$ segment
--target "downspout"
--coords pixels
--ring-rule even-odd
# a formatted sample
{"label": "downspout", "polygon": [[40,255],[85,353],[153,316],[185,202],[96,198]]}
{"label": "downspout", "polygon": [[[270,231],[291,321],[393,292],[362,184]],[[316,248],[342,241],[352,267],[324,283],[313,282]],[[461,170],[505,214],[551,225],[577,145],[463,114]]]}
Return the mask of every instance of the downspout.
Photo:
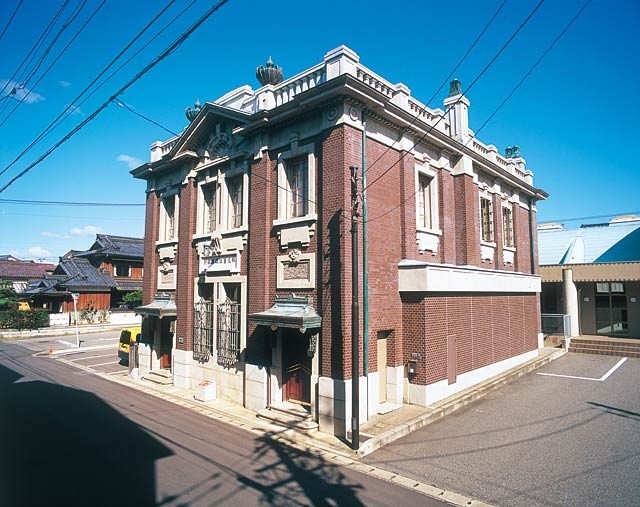
{"label": "downspout", "polygon": [[[363,289],[363,366],[365,378],[367,379],[367,393],[369,390],[368,378],[369,362],[369,330],[368,299],[368,212],[366,192],[367,185],[366,132],[366,124],[365,111],[364,107],[361,114],[362,130],[362,145],[361,154],[362,158],[361,162],[362,172],[362,211],[363,223],[362,227],[363,243],[363,252],[362,256],[363,266],[363,273],[362,277]],[[369,397],[367,394],[367,417],[368,417],[368,401]]]}

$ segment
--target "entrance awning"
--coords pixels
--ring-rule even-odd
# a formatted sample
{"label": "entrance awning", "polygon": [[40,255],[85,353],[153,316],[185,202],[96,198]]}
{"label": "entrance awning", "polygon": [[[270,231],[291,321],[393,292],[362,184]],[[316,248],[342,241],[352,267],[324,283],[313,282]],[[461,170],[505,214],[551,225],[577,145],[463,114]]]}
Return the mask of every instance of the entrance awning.
{"label": "entrance awning", "polygon": [[248,316],[249,321],[259,325],[270,326],[273,330],[278,327],[295,328],[299,328],[301,332],[321,326],[322,317],[316,312],[311,303],[311,297],[299,297],[292,293],[288,296],[284,297],[276,297],[272,307],[264,311],[252,314]]}
{"label": "entrance awning", "polygon": [[145,316],[152,316],[161,318],[166,317],[177,317],[177,309],[174,301],[169,294],[156,294],[152,303],[134,308],[134,313]]}

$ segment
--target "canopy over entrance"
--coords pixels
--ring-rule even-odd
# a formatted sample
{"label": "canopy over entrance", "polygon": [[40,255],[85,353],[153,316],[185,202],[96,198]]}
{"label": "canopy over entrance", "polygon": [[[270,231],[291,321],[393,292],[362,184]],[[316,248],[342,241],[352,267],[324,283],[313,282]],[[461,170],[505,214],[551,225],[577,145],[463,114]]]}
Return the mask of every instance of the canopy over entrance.
{"label": "canopy over entrance", "polygon": [[308,329],[319,328],[321,325],[322,318],[315,310],[311,303],[311,297],[299,297],[292,293],[285,297],[276,297],[272,307],[264,311],[252,314],[248,316],[249,321],[259,325],[270,326],[273,330],[279,327],[290,328],[298,328],[303,333]]}
{"label": "canopy over entrance", "polygon": [[162,293],[163,294],[156,294],[152,303],[135,308],[134,313],[145,316],[152,316],[160,318],[167,317],[177,317],[177,309],[174,301],[170,295]]}

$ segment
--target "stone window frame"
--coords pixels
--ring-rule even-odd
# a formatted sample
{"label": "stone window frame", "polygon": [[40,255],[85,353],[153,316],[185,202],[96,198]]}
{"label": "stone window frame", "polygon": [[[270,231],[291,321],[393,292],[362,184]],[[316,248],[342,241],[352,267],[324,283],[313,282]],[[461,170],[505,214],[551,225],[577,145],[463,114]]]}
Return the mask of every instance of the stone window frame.
{"label": "stone window frame", "polygon": [[[177,191],[170,191],[162,194],[160,201],[159,228],[158,235],[158,243],[177,241],[178,235],[179,211],[179,196]],[[172,224],[172,231],[170,230],[169,213],[167,207],[168,202],[172,202],[173,209]]]}
{"label": "stone window frame", "polygon": [[515,237],[515,216],[512,203],[510,202],[502,202],[502,214],[503,248],[515,251],[516,250]]}
{"label": "stone window frame", "polygon": [[[493,196],[489,193],[485,191],[481,191],[479,197],[479,216],[480,238],[481,244],[487,245],[495,247],[496,246],[495,239],[495,231],[493,201]],[[488,214],[487,220],[488,230],[485,229],[485,209]],[[483,201],[487,202],[487,206],[483,208]],[[488,232],[488,237],[485,236],[485,231]]]}
{"label": "stone window frame", "polygon": [[[245,164],[239,164],[215,172],[215,174],[203,177],[198,183],[198,187],[196,232],[195,237],[209,237],[215,233],[223,234],[248,230],[248,222],[249,180],[248,171]],[[232,218],[232,198],[228,184],[237,179],[241,178],[242,191],[241,195],[242,205],[241,224],[236,227],[230,225]],[[216,223],[212,231],[207,231],[205,227],[208,209],[205,200],[205,189],[212,185],[216,185]]]}
{"label": "stone window frame", "polygon": [[[439,235],[442,233],[440,226],[439,211],[440,204],[438,197],[438,183],[439,185],[438,171],[430,167],[426,164],[416,164],[415,171],[415,184],[416,206],[416,227],[417,231],[427,232]],[[431,227],[425,226],[424,223],[420,223],[420,211],[419,207],[420,199],[420,180],[429,178],[428,188],[429,194],[429,202],[431,214]]]}
{"label": "stone window frame", "polygon": [[[317,221],[316,202],[315,203],[316,194],[316,166],[315,145],[312,143],[300,146],[295,141],[291,143],[290,150],[279,153],[277,159],[278,196],[277,209],[277,217],[273,222],[274,227],[275,226],[302,221]],[[287,162],[302,158],[306,156],[307,168],[307,181],[306,214],[298,217],[290,217],[288,211],[288,205],[290,201],[287,196],[291,193],[287,176],[286,166]]]}

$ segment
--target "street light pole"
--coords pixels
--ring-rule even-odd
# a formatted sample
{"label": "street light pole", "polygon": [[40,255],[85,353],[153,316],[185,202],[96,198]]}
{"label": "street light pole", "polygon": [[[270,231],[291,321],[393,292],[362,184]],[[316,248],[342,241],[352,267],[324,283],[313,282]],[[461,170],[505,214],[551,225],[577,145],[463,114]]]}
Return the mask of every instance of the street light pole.
{"label": "street light pole", "polygon": [[79,293],[72,293],[73,302],[74,306],[74,316],[75,326],[76,342],[76,346],[79,348],[80,345],[79,340],[78,321],[77,306],[77,301],[79,297]]}

